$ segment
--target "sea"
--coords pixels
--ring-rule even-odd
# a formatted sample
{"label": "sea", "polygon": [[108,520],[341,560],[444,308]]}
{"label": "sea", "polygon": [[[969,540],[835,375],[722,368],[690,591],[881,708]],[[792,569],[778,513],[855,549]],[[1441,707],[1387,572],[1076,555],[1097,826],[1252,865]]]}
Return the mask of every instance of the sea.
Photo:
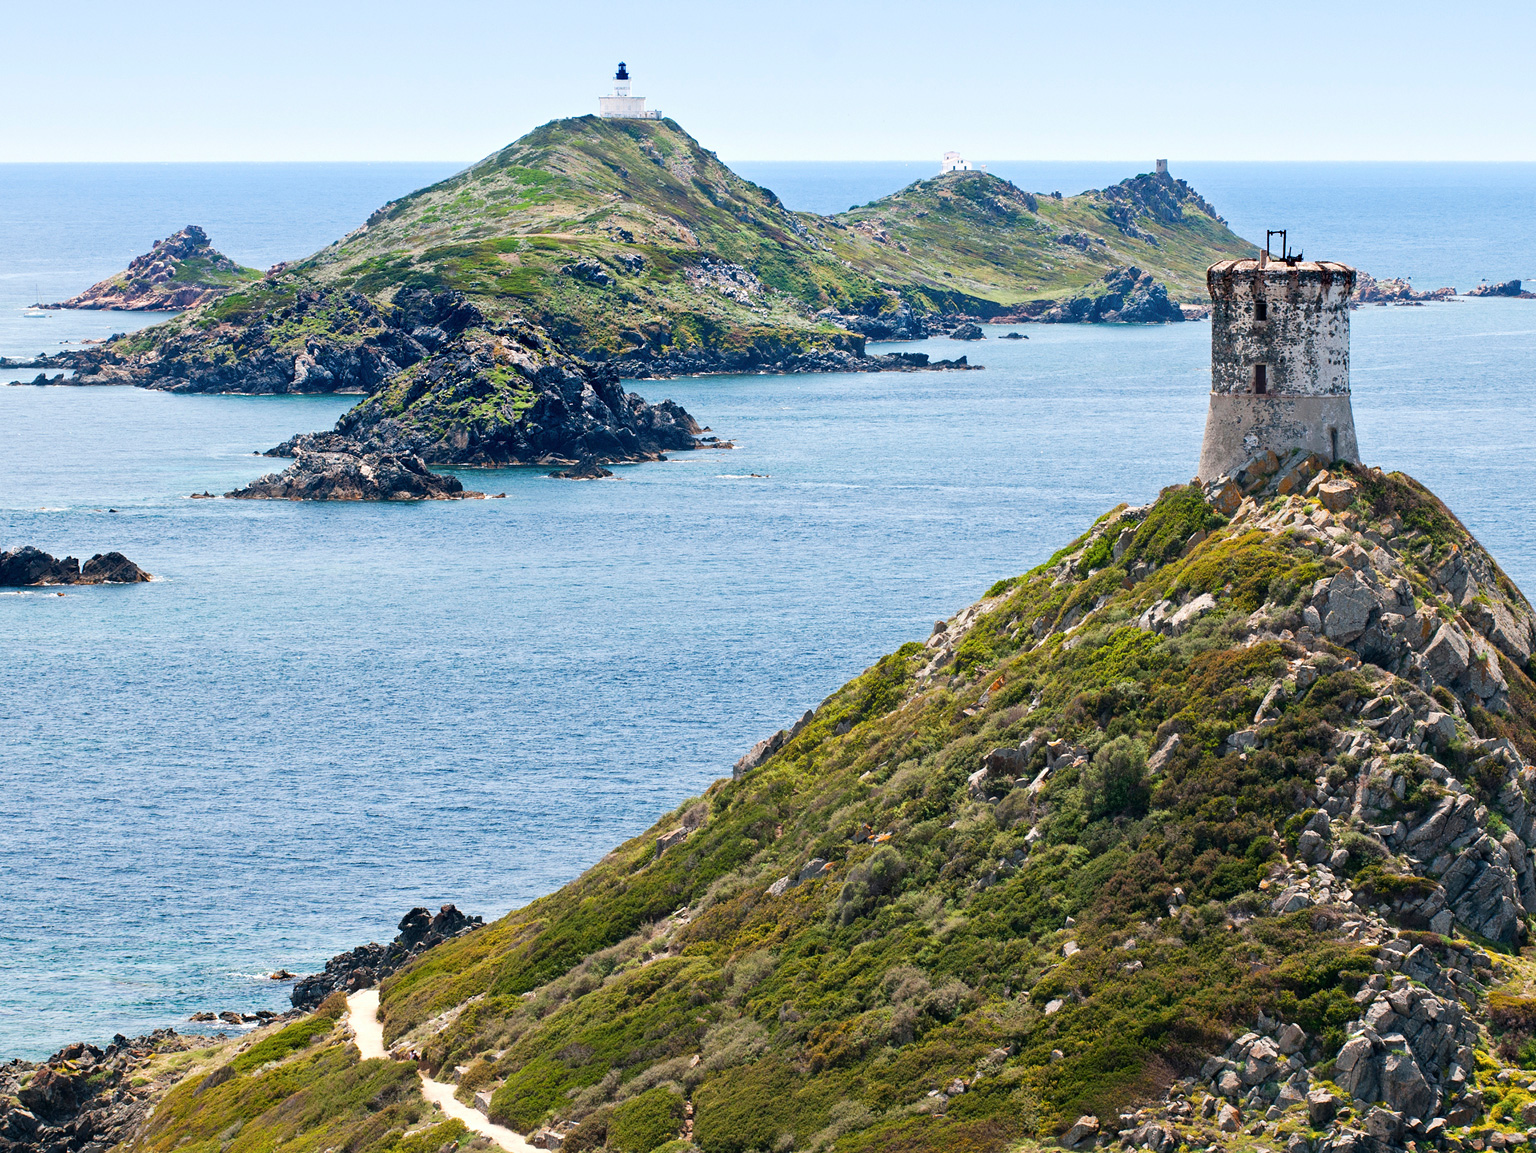
{"label": "sea", "polygon": [[[508,499],[411,505],[315,505],[189,499],[241,486],[279,463],[253,454],[296,432],[328,427],[356,398],[177,396],[118,387],[0,387],[0,549],[30,544],[62,556],[120,550],[156,576],[148,585],[0,593],[0,1058],[41,1058],[67,1043],[188,1025],[193,1011],[284,1009],[290,986],[267,974],[316,971],[336,951],[391,937],[407,908],[451,903],[491,920],[557,887],[722,775],[744,751],[890,651],[977,598],[994,580],[1029,569],[1118,502],[1144,503],[1195,472],[1208,386],[1209,326],[1197,322],[1153,327],[1020,326],[1028,340],[930,341],[901,346],[986,366],[968,373],[709,377],[635,383],[648,399],[672,398],[737,447],[615,469],[613,482],[561,483],[534,469],[460,472],[467,485]],[[0,165],[0,355],[29,356],[153,322],[152,315],[56,312],[28,319],[23,309],[77,292],[188,222],[206,226],[218,248],[252,266],[303,256],[352,228],[379,204],[457,169],[459,164],[261,165]],[[1419,307],[1368,307],[1354,313],[1352,368],[1358,437],[1367,462],[1412,473],[1444,498],[1520,585],[1536,589],[1536,300],[1461,299]],[[1536,165],[1173,164],[1246,237],[1285,226],[1296,248],[1432,287],[1536,275]],[[866,202],[933,170],[932,164],[736,164],[795,208],[827,212]],[[1073,192],[1150,168],[1132,163],[988,165],[1028,189]]]}

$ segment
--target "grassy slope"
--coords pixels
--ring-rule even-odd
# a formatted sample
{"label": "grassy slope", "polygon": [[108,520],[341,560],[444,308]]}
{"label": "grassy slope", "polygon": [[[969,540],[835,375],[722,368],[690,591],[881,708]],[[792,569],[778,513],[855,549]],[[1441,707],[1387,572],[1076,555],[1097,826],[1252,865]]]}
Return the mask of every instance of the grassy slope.
{"label": "grassy slope", "polygon": [[[1251,611],[1294,604],[1340,562],[1314,555],[1293,533],[1224,522],[1192,488],[1168,489],[1115,562],[1092,531],[1025,576],[1000,583],[951,627],[969,626],[942,672],[923,672],[937,650],[908,643],[824,701],[809,725],[763,766],[738,781],[721,781],[558,891],[432,953],[383,988],[387,1037],[414,1036],[434,1068],[467,1067],[460,1094],[494,1087],[492,1116],[525,1130],[560,1116],[583,1122],[565,1148],[628,1148],[624,1125],[686,1092],[695,1108],[695,1141],[708,1153],[761,1149],[1000,1150],[1051,1134],[1085,1110],[1106,1118],[1194,1069],[1263,1011],[1299,1023],[1333,1052],[1375,955],[1307,914],[1257,917],[1261,887],[1293,843],[1315,776],[1334,771],[1330,740],[1387,675],[1343,653],[1315,658],[1322,676],[1286,704],[1263,749],[1242,757],[1223,748],[1287,667],[1282,643],[1243,644]],[[1057,770],[1034,800],[1020,787],[993,804],[971,795],[966,781],[987,749],[1014,744],[1038,726],[1089,749],[1087,765]],[[1366,482],[1353,513],[1368,526],[1396,510],[1415,532],[1420,603],[1440,606],[1421,574],[1466,531],[1423,489],[1397,475]],[[1130,627],[1144,608],[1182,590],[1214,593],[1220,608],[1176,639]],[[1536,753],[1536,684],[1506,660],[1512,710],[1500,718],[1469,709],[1478,726]],[[819,856],[831,870],[774,898],[767,886]],[[1185,732],[1186,749],[1153,774],[1145,753],[1171,731]],[[984,1072],[938,1116],[929,1091]],[[695,831],[660,854],[655,837],[682,826]],[[1189,898],[1179,918],[1164,918],[1175,885]],[[1127,574],[1141,560],[1159,566],[1137,581]],[[1202,545],[1182,548],[1197,529],[1215,530]],[[1029,780],[1043,763],[1039,750],[1019,780]],[[1498,1064],[1480,1058],[1490,1087]]]}
{"label": "grassy slope", "polygon": [[[1191,210],[1172,223],[1143,212],[1135,217],[1140,233],[1160,239],[1160,246],[1124,233],[1107,215],[1113,203],[1104,193],[1039,200],[984,173],[957,173],[925,180],[862,209],[828,218],[789,211],[768,191],[736,175],[672,121],[607,121],[590,116],[550,122],[459,174],[383,207],[355,232],[284,272],[177,322],[206,329],[221,321],[250,322],[314,286],[349,288],[386,303],[400,287],[462,290],[491,315],[524,314],[579,352],[624,353],[646,345],[656,352],[763,345],[789,350],[841,345],[840,329],[811,315],[826,308],[871,315],[894,305],[894,292],[905,292],[920,310],[997,312],[1024,300],[1071,296],[1117,264],[1135,264],[1165,279],[1177,299],[1202,299],[1206,265],[1252,248],[1208,214]],[[1064,232],[1102,238],[1085,252],[1057,241]]]}
{"label": "grassy slope", "polygon": [[[894,194],[830,219],[817,230],[839,253],[875,279],[934,291],[953,290],[1002,305],[1074,295],[1115,266],[1136,265],[1166,283],[1174,300],[1205,301],[1205,271],[1220,253],[1250,252],[1252,248],[1215,217],[1187,206],[1177,222],[1138,212],[1135,225],[1158,243],[1123,232],[1108,215],[1118,202],[1095,190],[1059,200],[1023,194],[1010,183],[983,173],[969,171],[922,180]],[[1106,240],[1081,249],[1057,239],[1073,233]]]}

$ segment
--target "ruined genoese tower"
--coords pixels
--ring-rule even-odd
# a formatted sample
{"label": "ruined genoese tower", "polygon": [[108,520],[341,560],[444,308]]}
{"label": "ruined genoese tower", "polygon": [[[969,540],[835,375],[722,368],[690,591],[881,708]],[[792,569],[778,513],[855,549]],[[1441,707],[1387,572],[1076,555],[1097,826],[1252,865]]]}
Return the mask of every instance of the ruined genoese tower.
{"label": "ruined genoese tower", "polygon": [[1198,473],[1202,482],[1238,472],[1248,461],[1271,450],[1281,459],[1300,449],[1328,460],[1359,464],[1349,385],[1349,299],[1355,282],[1355,270],[1341,263],[1304,261],[1284,248],[1284,233],[1271,233],[1282,237],[1282,255],[1276,259],[1267,249],[1257,258],[1222,261],[1209,268],[1206,279],[1211,300],[1211,392]]}

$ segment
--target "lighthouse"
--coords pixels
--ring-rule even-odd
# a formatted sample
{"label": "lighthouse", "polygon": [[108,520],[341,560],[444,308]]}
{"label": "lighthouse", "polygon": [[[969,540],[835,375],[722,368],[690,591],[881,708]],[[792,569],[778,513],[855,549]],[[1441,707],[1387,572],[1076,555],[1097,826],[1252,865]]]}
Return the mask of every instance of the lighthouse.
{"label": "lighthouse", "polygon": [[1356,270],[1332,261],[1305,261],[1285,248],[1283,233],[1271,233],[1282,237],[1282,255],[1275,259],[1267,249],[1257,258],[1221,261],[1208,268],[1207,284],[1211,302],[1211,392],[1198,473],[1202,481],[1233,473],[1267,449],[1282,457],[1298,449],[1314,453],[1329,461],[1359,462],[1349,381],[1350,301]]}
{"label": "lighthouse", "polygon": [[621,61],[614,76],[614,88],[611,95],[599,97],[600,117],[612,119],[643,119],[652,120],[661,119],[661,112],[657,110],[646,110],[646,98],[632,96],[630,85],[631,79],[625,63]]}

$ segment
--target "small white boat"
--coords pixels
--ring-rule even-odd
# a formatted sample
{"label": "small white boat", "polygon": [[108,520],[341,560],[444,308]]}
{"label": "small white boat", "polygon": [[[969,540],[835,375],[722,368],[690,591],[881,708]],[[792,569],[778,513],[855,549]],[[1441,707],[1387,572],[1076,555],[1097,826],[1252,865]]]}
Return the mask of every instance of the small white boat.
{"label": "small white boat", "polygon": [[25,318],[48,318],[51,314],[41,310],[35,308],[24,311],[21,315]]}

